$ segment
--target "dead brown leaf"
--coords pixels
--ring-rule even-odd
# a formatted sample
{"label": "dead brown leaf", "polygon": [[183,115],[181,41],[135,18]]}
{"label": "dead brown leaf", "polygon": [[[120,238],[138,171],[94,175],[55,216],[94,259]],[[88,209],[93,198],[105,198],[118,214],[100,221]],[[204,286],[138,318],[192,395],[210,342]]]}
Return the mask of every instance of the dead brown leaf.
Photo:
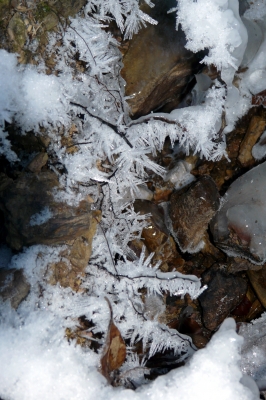
{"label": "dead brown leaf", "polygon": [[110,310],[110,321],[107,334],[102,356],[101,359],[101,367],[100,372],[105,376],[107,380],[111,383],[111,378],[110,373],[116,370],[121,367],[125,360],[126,356],[126,346],[124,341],[118,328],[114,323],[113,318],[113,312],[111,304],[109,299],[105,298],[109,306]]}

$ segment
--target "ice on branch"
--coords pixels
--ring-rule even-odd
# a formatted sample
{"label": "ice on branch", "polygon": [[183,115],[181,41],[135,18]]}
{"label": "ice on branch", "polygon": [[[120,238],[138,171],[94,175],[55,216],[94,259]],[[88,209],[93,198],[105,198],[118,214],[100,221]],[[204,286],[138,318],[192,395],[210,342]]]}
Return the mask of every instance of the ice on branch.
{"label": "ice on branch", "polygon": [[205,104],[173,110],[170,114],[162,113],[152,113],[133,122],[128,132],[128,136],[132,141],[137,138],[142,142],[142,146],[149,146],[153,151],[162,149],[166,137],[168,134],[173,144],[178,141],[188,154],[191,150],[203,157],[214,160],[220,159],[225,153],[225,144],[219,136],[219,132],[221,125],[221,120],[224,109],[226,93],[225,87],[218,82],[206,92]]}
{"label": "ice on branch", "polygon": [[[158,269],[159,265],[151,267],[152,254],[145,260],[143,251],[139,259],[132,261],[126,259],[118,261],[114,266],[106,254],[106,261],[103,260],[103,252],[104,246],[100,244],[100,234],[95,239],[94,255],[87,268],[88,280],[84,282],[84,286],[89,292],[90,296],[97,298],[102,298],[102,293],[108,293],[113,305],[115,320],[123,337],[131,339],[132,347],[136,341],[142,340],[144,348],[148,346],[149,350],[149,357],[159,351],[170,349],[174,350],[180,357],[182,352],[185,358],[195,350],[190,338],[177,332],[158,322],[157,318],[151,319],[148,317],[154,313],[147,313],[147,308],[141,299],[141,289],[147,289],[147,298],[155,295],[159,297],[159,301],[163,302],[163,293],[183,296],[187,293],[193,298],[198,297],[206,287],[201,287],[200,280],[194,276],[186,276],[177,272],[163,273]],[[97,326],[102,325],[99,319],[101,313],[97,314],[92,312],[88,317],[98,323]]]}

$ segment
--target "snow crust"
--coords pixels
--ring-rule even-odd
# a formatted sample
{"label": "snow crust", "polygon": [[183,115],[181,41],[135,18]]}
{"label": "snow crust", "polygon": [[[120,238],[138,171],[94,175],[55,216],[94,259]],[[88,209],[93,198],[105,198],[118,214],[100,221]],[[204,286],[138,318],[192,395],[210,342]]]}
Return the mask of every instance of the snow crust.
{"label": "snow crust", "polygon": [[63,338],[65,322],[63,317],[54,314],[47,307],[28,313],[27,306],[21,307],[17,313],[6,305],[1,304],[0,347],[0,361],[2,366],[0,376],[0,395],[3,399],[18,400],[49,400],[65,400],[71,398],[76,400],[113,399],[151,400],[161,398],[187,400],[213,398],[227,400],[252,400],[259,399],[259,393],[253,387],[253,392],[240,382],[242,375],[239,365],[239,348],[244,340],[235,333],[235,324],[233,320],[226,320],[220,329],[214,336],[206,349],[200,350],[193,356],[188,365],[159,378],[154,382],[143,386],[135,392],[125,389],[115,389],[108,384],[98,371],[99,356],[90,351],[85,352],[78,346],[69,343]]}
{"label": "snow crust", "polygon": [[0,95],[0,123],[3,128],[5,120],[9,122],[14,118],[25,132],[26,131],[39,128],[39,124],[49,127],[49,122],[58,123],[59,119],[66,113],[65,102],[65,97],[61,90],[61,84],[59,79],[53,75],[47,75],[38,72],[37,68],[32,66],[17,66],[17,55],[8,53],[4,50],[0,49],[1,90]]}

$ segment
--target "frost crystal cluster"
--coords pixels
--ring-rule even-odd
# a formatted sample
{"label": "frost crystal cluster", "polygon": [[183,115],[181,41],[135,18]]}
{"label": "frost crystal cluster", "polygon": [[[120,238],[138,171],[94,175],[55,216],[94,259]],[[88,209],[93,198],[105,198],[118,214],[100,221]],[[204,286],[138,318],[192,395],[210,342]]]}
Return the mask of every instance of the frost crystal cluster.
{"label": "frost crystal cluster", "polygon": [[[55,200],[77,204],[88,195],[94,200],[94,209],[102,209],[102,218],[93,242],[93,251],[82,286],[83,293],[48,285],[44,277],[48,263],[57,262],[63,247],[33,246],[12,257],[2,249],[1,256],[10,268],[23,268],[33,290],[16,312],[4,303],[0,303],[0,364],[5,368],[0,374],[0,398],[13,400],[28,399],[66,399],[125,398],[129,394],[123,390],[115,392],[98,373],[99,356],[91,351],[84,352],[73,344],[68,344],[63,337],[66,328],[76,327],[76,317],[83,315],[93,323],[93,333],[107,332],[110,314],[104,295],[112,302],[115,322],[123,337],[130,340],[130,346],[141,340],[149,358],[158,351],[170,349],[182,360],[193,354],[195,349],[190,339],[158,321],[158,315],[163,306],[161,294],[198,296],[202,291],[200,280],[193,276],[184,276],[176,272],[162,273],[158,265],[151,267],[152,255],[145,260],[144,251],[138,258],[128,246],[129,241],[140,238],[147,218],[134,212],[133,200],[141,197],[141,188],[150,170],[164,178],[166,171],[150,157],[162,150],[166,137],[170,137],[172,144],[178,141],[186,153],[191,151],[210,160],[220,159],[225,153],[225,133],[233,129],[236,120],[250,108],[251,92],[261,89],[259,77],[266,73],[266,63],[252,58],[252,74],[240,73],[238,85],[234,85],[235,75],[243,60],[248,43],[248,31],[238,14],[238,0],[178,0],[177,7],[177,24],[181,24],[187,38],[187,46],[191,51],[208,50],[203,63],[216,65],[220,77],[205,89],[191,107],[174,110],[169,114],[156,112],[132,121],[124,93],[124,82],[120,75],[122,64],[117,42],[105,28],[112,18],[128,39],[147,23],[157,23],[140,9],[140,0],[89,0],[81,13],[71,20],[69,26],[50,36],[47,52],[52,53],[58,41],[63,43],[56,51],[55,75],[46,75],[44,66],[17,65],[17,56],[0,49],[0,152],[11,162],[19,162],[18,157],[12,150],[5,127],[6,122],[17,124],[23,133],[33,130],[37,135],[49,134],[50,144],[48,149],[61,164],[60,183],[66,190],[54,192]],[[216,393],[223,393],[223,399],[256,399],[256,394],[240,383],[241,373],[237,363],[240,338],[235,334],[233,322],[228,321],[223,327],[209,347],[193,358],[191,364],[179,373],[160,378],[150,388],[130,393],[132,399],[158,398],[166,394],[167,399],[215,398]],[[72,137],[76,152],[70,152],[62,144],[58,132],[67,133],[73,125],[77,128]],[[31,219],[32,227],[46,222],[52,215],[48,207]],[[217,371],[213,386],[209,386],[210,394],[204,394],[204,367],[208,374]],[[128,347],[127,365],[140,367]],[[258,9],[254,3],[247,18],[252,18]],[[148,301],[144,303],[140,295],[144,289],[147,293]],[[264,42],[256,57],[265,55]],[[84,68],[77,69],[75,61],[77,57]],[[152,8],[152,1],[144,0]],[[201,89],[198,83],[194,93]],[[257,73],[258,64],[261,72]]]}

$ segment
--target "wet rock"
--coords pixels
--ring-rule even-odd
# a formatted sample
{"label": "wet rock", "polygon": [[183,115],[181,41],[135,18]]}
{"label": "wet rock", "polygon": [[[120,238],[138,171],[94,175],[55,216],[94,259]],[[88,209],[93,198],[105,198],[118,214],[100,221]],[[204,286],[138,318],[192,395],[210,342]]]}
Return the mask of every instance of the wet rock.
{"label": "wet rock", "polygon": [[264,308],[259,300],[260,299],[256,299],[252,304],[251,308],[248,314],[246,315],[245,320],[248,322],[252,321],[257,318],[264,312]]}
{"label": "wet rock", "polygon": [[134,204],[135,211],[145,214],[151,213],[151,217],[147,219],[148,222],[147,227],[143,228],[142,234],[143,242],[147,249],[151,253],[155,253],[152,260],[152,263],[155,264],[159,261],[161,261],[160,269],[166,272],[178,268],[184,264],[184,261],[178,252],[175,243],[173,239],[169,234],[167,229],[164,223],[163,213],[161,209],[155,204],[149,201],[143,200],[136,200]]}
{"label": "wet rock", "polygon": [[194,344],[197,348],[201,348],[205,347],[211,336],[211,332],[204,327],[202,323],[200,309],[199,304],[197,300],[191,300],[187,294],[184,298],[182,298],[175,296],[170,296],[166,298],[165,323],[172,329],[176,329],[180,333],[190,336]]}
{"label": "wet rock", "polygon": [[257,318],[261,315],[264,310],[263,306],[254,291],[253,287],[249,284],[248,285],[248,289],[245,296],[244,297],[241,302],[231,313],[231,314],[238,323],[249,322]]}
{"label": "wet rock", "polygon": [[247,296],[248,295],[245,295],[242,300],[240,304],[230,313],[233,315],[239,317],[244,317],[248,315],[251,309],[252,305],[252,303]]}
{"label": "wet rock", "polygon": [[27,166],[27,170],[34,173],[38,173],[41,171],[42,167],[44,167],[48,160],[48,154],[46,153],[38,153],[33,159]]}
{"label": "wet rock", "polygon": [[259,270],[263,267],[262,266],[253,264],[249,260],[238,257],[231,258],[227,265],[227,270],[228,272],[233,274],[242,271],[255,270]]}
{"label": "wet rock", "polygon": [[85,270],[88,264],[91,254],[91,246],[93,237],[96,231],[98,221],[100,220],[100,211],[92,213],[97,218],[92,218],[89,226],[86,232],[85,232],[80,236],[71,241],[66,241],[66,249],[61,252],[61,260],[56,263],[50,264],[48,268],[47,274],[49,278],[49,283],[55,286],[58,282],[63,287],[70,287],[76,291],[80,290],[80,286],[82,282],[82,278],[85,274]]}
{"label": "wet rock", "polygon": [[157,205],[150,201],[146,200],[141,200],[139,199],[134,202],[134,207],[135,211],[141,213],[142,215],[145,214],[151,214],[151,217],[152,221],[158,229],[167,235],[168,235],[169,232],[164,222],[164,214],[163,209],[157,206]]}
{"label": "wet rock", "polygon": [[253,287],[256,293],[256,294],[263,305],[265,308],[266,306],[266,266],[264,265],[262,269],[258,271],[248,271],[248,276]]}
{"label": "wet rock", "polygon": [[247,284],[244,279],[231,275],[227,275],[222,271],[217,268],[212,268],[203,275],[203,283],[208,285],[208,287],[199,297],[199,301],[202,308],[202,317],[204,325],[210,330],[216,329],[229,314],[231,310],[235,309],[244,297],[247,290]]}
{"label": "wet rock", "polygon": [[216,185],[210,176],[202,176],[183,193],[176,191],[171,195],[170,200],[169,215],[171,222],[174,236],[182,251],[187,252],[196,252],[204,245],[202,239],[208,227],[210,221],[218,209],[219,205],[219,194]]}
{"label": "wet rock", "polygon": [[194,344],[198,349],[205,347],[208,342],[210,338],[210,333],[203,327],[199,310],[195,307],[188,306],[182,311],[179,320],[178,328],[178,332],[190,336]]}
{"label": "wet rock", "polygon": [[199,57],[186,49],[185,48],[186,41],[184,33],[180,29],[176,32],[175,14],[166,14],[169,9],[176,6],[175,2],[171,0],[161,2],[157,0],[153,9],[144,6],[143,11],[151,15],[151,17],[158,21],[158,25],[149,25],[143,29],[130,41],[128,49],[123,59],[124,68],[121,73],[126,82],[126,95],[133,97],[128,101],[134,118],[145,115],[152,111],[167,105],[164,111],[169,111],[177,106],[190,81],[194,78],[194,74],[200,69]]}
{"label": "wet rock", "polygon": [[169,201],[170,195],[172,194],[173,190],[172,183],[171,185],[159,186],[155,187],[154,192],[154,196],[153,198],[156,203],[157,204]]}
{"label": "wet rock", "polygon": [[211,224],[211,228],[216,245],[229,255],[239,256],[247,259],[257,264],[263,264],[266,260],[266,239],[265,198],[266,176],[266,162],[249,171],[233,182],[223,198],[223,205],[215,217]]}
{"label": "wet rock", "polygon": [[13,250],[19,250],[24,246],[36,244],[54,245],[63,244],[67,241],[74,240],[87,234],[94,225],[93,218],[94,212],[91,211],[91,205],[90,200],[83,200],[78,207],[70,206],[62,202],[55,202],[53,195],[53,190],[60,188],[56,174],[50,171],[46,171],[38,174],[24,173],[15,181],[6,177],[3,173],[0,179],[0,205],[5,217],[5,225],[7,229],[7,242]]}
{"label": "wet rock", "polygon": [[265,119],[261,117],[256,115],[257,116],[253,116],[248,127],[248,129],[240,147],[238,159],[243,167],[253,166],[255,161],[252,155],[252,149],[253,147],[256,143],[259,137],[261,136],[265,129],[266,121]]}
{"label": "wet rock", "polygon": [[27,296],[30,290],[30,286],[25,277],[22,270],[9,269],[0,269],[0,297],[4,300],[10,300],[11,306],[16,309],[19,305]]}
{"label": "wet rock", "polygon": [[129,253],[131,254],[128,254],[129,259],[132,261],[138,259],[136,258],[140,258],[142,252],[144,252],[145,260],[149,255],[149,253],[147,249],[142,240],[138,239],[134,239],[128,243],[128,246],[132,252]]}

